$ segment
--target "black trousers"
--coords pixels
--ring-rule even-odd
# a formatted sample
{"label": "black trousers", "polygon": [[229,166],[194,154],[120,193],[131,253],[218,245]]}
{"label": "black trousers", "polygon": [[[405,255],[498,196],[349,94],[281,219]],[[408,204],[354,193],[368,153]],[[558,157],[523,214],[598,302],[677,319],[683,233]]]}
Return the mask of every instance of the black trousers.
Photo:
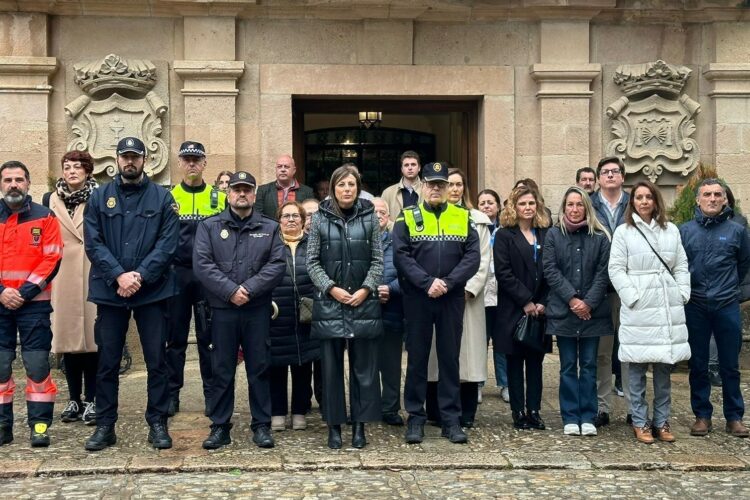
{"label": "black trousers", "polygon": [[291,398],[291,414],[296,415],[304,415],[309,411],[313,392],[311,384],[312,378],[312,361],[301,365],[270,366],[271,416],[286,416],[289,408],[288,393],[288,374],[291,370],[291,381],[292,385]]}
{"label": "black trousers", "polygon": [[96,394],[96,380],[99,354],[96,352],[87,352],[83,353],[65,353],[63,358],[65,366],[65,375],[68,386],[70,400],[80,403],[85,389],[85,398],[86,402],[94,402]]}
{"label": "black trousers", "polygon": [[424,424],[427,418],[425,407],[427,392],[427,379],[428,363],[432,342],[433,328],[436,336],[436,351],[440,376],[437,389],[438,406],[442,423],[447,426],[459,424],[461,409],[459,359],[465,302],[463,294],[453,294],[433,299],[422,293],[405,295],[404,300],[407,329],[406,343],[407,357],[407,368],[404,392],[404,406],[409,415],[409,420]]}
{"label": "black trousers", "polygon": [[[169,314],[170,318],[168,340],[166,352],[169,375],[169,390],[171,398],[179,398],[179,393],[184,384],[184,369],[191,317],[198,317],[196,304],[203,299],[203,294],[201,284],[195,277],[191,268],[175,266],[178,284],[178,294],[169,300]],[[211,339],[210,332],[204,331],[200,322],[196,320],[195,325],[200,368],[204,397],[205,401],[209,400],[210,382],[212,374],[210,353],[211,349]]]}
{"label": "black trousers", "polygon": [[97,373],[97,392],[96,396],[97,418],[97,425],[113,425],[117,420],[120,364],[131,314],[135,319],[147,369],[147,403],[145,419],[150,424],[166,421],[169,399],[165,347],[167,332],[166,300],[132,308],[98,305],[95,327],[95,340],[99,350],[99,363]]}
{"label": "black trousers", "polygon": [[382,389],[381,396],[381,414],[391,414],[396,413],[400,410],[401,388],[402,355],[403,345],[403,332],[399,330],[385,331],[379,340],[379,355],[378,362]]}
{"label": "black trousers", "polygon": [[234,409],[235,387],[235,377],[237,366],[237,353],[240,345],[244,353],[244,364],[247,375],[250,411],[252,415],[251,426],[253,430],[262,425],[270,425],[271,417],[271,403],[269,374],[270,360],[270,339],[269,335],[271,311],[269,305],[228,309],[212,308],[212,336],[214,348],[211,353],[213,371],[211,395],[208,406],[209,416],[213,424],[222,426],[230,423]]}
{"label": "black trousers", "polygon": [[380,386],[378,372],[378,339],[324,339],[320,341],[323,394],[322,414],[328,425],[340,425],[346,423],[347,419],[344,374],[344,350],[348,348],[349,370],[349,393],[350,413],[352,422],[372,422],[381,420],[381,409]]}
{"label": "black trousers", "polygon": [[[532,411],[539,411],[541,407],[543,384],[542,376],[544,353],[530,349],[514,344],[515,354],[507,355],[507,372],[511,411],[516,412],[527,410]],[[524,396],[524,373],[525,375],[525,399]]]}
{"label": "black trousers", "polygon": [[[473,423],[476,416],[478,405],[478,398],[479,382],[460,382],[461,411],[462,409],[460,420],[461,424]],[[439,411],[437,393],[438,382],[428,382],[426,404],[426,408],[427,420],[442,424]]]}

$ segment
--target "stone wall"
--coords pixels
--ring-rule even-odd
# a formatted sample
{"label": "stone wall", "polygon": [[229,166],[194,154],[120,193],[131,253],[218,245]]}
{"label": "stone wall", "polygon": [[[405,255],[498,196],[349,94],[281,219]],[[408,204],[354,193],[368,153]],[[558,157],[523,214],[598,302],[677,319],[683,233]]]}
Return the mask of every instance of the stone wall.
{"label": "stone wall", "polygon": [[[223,168],[250,168],[263,182],[272,178],[274,156],[292,150],[292,100],[297,97],[475,98],[479,100],[478,182],[506,194],[515,178],[532,177],[541,180],[548,203],[555,211],[561,189],[572,182],[576,168],[595,163],[612,137],[606,107],[623,94],[612,79],[617,66],[661,60],[693,70],[684,92],[700,104],[695,135],[704,162],[717,164],[746,206],[750,206],[750,67],[750,15],[731,1],[651,2],[646,10],[638,2],[529,0],[495,2],[478,5],[469,1],[391,1],[376,5],[366,0],[338,1],[312,5],[289,1],[263,2],[247,1],[147,0],[126,8],[114,2],[82,0],[75,2],[0,2],[0,108],[1,156],[29,162],[36,180],[57,175],[58,160],[72,139],[71,122],[63,108],[83,92],[73,81],[73,65],[115,53],[121,57],[151,60],[158,70],[155,91],[168,105],[162,136],[174,157],[180,142],[189,137],[205,142],[209,155],[208,178]],[[667,173],[658,179],[663,186],[674,186],[684,179]],[[169,170],[156,178],[163,183],[178,179],[171,160]]]}

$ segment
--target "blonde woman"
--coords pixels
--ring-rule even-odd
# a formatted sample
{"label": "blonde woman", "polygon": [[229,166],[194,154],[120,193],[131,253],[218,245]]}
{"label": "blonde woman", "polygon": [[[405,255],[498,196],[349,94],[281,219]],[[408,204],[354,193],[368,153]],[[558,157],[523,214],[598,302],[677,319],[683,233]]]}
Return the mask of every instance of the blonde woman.
{"label": "blonde woman", "polygon": [[571,187],[566,191],[560,208],[558,225],[550,229],[544,247],[544,275],[550,289],[547,314],[547,335],[556,335],[560,358],[559,400],[565,435],[595,436],[598,432],[593,422],[597,414],[596,361],[600,336],[613,335],[610,307],[607,297],[608,276],[607,269],[609,260],[610,242],[608,234],[596,217],[588,194],[580,187]]}
{"label": "blonde woman", "polygon": [[507,374],[513,423],[515,429],[533,429],[544,430],[546,426],[540,414],[542,393],[542,366],[545,353],[550,351],[551,343],[547,337],[543,351],[532,349],[515,341],[512,337],[517,324],[523,316],[545,316],[548,291],[548,287],[542,271],[542,257],[549,221],[538,191],[524,184],[511,192],[500,220],[502,227],[496,232],[493,250],[495,271],[498,289],[504,294],[498,304],[496,327],[492,338],[494,348],[505,355],[507,360]]}

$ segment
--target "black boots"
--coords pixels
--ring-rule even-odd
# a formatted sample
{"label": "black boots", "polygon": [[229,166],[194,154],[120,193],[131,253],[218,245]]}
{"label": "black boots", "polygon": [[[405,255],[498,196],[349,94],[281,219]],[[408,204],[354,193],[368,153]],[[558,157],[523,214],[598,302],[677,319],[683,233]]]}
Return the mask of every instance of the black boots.
{"label": "black boots", "polygon": [[422,443],[424,436],[424,424],[418,423],[410,420],[407,424],[407,429],[405,435],[405,442],[408,444],[415,444]]}
{"label": "black boots", "polygon": [[458,444],[462,444],[467,443],[468,439],[466,434],[460,425],[456,424],[449,426],[443,426],[441,433],[442,437],[448,438],[451,443]]}
{"label": "black boots", "polygon": [[48,425],[44,423],[37,422],[32,425],[30,433],[30,443],[32,447],[48,447],[50,444],[50,438],[48,432]]}
{"label": "black boots", "polygon": [[168,449],[172,447],[172,440],[168,433],[166,424],[158,421],[157,423],[151,424],[148,436],[148,441],[155,449]]}
{"label": "black boots", "polygon": [[329,432],[328,443],[328,447],[331,449],[339,449],[342,447],[341,426],[339,425],[329,425],[328,428]]}
{"label": "black boots", "polygon": [[98,425],[94,433],[85,443],[85,449],[89,451],[98,451],[103,449],[116,443],[116,437],[114,425]]}
{"label": "black boots", "polygon": [[253,436],[252,441],[260,448],[273,448],[275,445],[275,443],[271,433],[270,427],[267,425],[261,425],[253,431]]}
{"label": "black boots", "polygon": [[531,411],[531,410],[527,412],[527,424],[530,429],[542,430],[546,429],[545,423],[541,417],[539,411]]}
{"label": "black boots", "polygon": [[527,419],[525,411],[512,411],[513,426],[515,429],[526,430],[530,428],[529,423]]}
{"label": "black boots", "polygon": [[13,436],[12,427],[0,426],[0,446],[13,442]]}
{"label": "black boots", "polygon": [[204,449],[211,450],[220,448],[231,443],[230,431],[232,424],[226,425],[212,425],[210,433],[207,439],[203,442],[202,446]]}
{"label": "black boots", "polygon": [[366,447],[365,424],[361,422],[354,422],[352,428],[352,447],[359,449]]}

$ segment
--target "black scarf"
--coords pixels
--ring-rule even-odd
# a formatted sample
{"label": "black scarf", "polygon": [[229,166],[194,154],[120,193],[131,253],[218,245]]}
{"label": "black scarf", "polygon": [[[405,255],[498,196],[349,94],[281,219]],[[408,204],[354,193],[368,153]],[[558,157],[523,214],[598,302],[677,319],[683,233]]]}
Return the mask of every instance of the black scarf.
{"label": "black scarf", "polygon": [[61,177],[56,184],[56,192],[58,196],[63,202],[71,218],[73,217],[77,206],[81,204],[86,203],[89,199],[93,190],[99,186],[93,178],[87,179],[83,188],[77,191],[71,193],[67,184]]}

